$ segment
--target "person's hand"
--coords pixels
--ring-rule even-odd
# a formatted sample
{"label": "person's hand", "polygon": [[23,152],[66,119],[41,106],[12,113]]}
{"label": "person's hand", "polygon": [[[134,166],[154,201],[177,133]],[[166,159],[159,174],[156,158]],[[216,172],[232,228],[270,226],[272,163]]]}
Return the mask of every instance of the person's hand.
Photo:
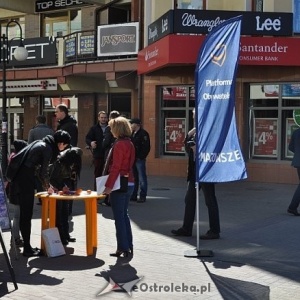
{"label": "person's hand", "polygon": [[105,187],[105,188],[102,194],[105,195],[109,195],[112,191],[112,189],[110,188]]}
{"label": "person's hand", "polygon": [[50,194],[50,195],[54,193],[55,192],[53,187],[50,186],[47,190],[48,194]]}
{"label": "person's hand", "polygon": [[196,128],[195,127],[188,132],[188,137],[190,137],[194,136],[196,132]]}
{"label": "person's hand", "polygon": [[96,141],[92,141],[91,144],[91,148],[94,149],[98,146],[97,145]]}

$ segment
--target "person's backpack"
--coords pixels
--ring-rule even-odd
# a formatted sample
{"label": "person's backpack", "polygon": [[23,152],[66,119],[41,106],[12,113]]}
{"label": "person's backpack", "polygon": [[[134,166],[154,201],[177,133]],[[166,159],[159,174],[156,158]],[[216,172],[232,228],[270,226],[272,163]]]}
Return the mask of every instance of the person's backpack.
{"label": "person's backpack", "polygon": [[8,182],[9,181],[10,182],[14,180],[26,158],[33,145],[37,143],[39,141],[36,141],[28,145],[21,150],[15,155],[12,157],[8,165],[5,176]]}

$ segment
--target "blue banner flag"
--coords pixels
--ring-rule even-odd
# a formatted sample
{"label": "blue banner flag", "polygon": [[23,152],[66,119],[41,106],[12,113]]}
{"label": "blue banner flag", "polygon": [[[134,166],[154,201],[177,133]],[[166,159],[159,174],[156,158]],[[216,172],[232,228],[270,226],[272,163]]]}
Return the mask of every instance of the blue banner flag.
{"label": "blue banner flag", "polygon": [[195,111],[196,135],[196,182],[227,182],[239,180],[247,178],[246,167],[240,147],[236,129],[235,108],[235,82],[240,43],[241,15],[224,22],[213,30],[206,38],[199,52],[195,73],[196,106]]}

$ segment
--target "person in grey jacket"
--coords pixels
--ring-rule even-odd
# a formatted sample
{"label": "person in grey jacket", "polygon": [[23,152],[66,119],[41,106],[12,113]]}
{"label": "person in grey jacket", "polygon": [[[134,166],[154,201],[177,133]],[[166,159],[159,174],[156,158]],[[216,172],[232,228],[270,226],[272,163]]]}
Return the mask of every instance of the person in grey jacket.
{"label": "person in grey jacket", "polygon": [[54,130],[47,125],[46,122],[46,117],[43,115],[38,115],[36,118],[36,123],[35,127],[30,130],[28,136],[28,142],[29,144],[36,140],[42,140],[45,136],[54,134]]}
{"label": "person in grey jacket", "polygon": [[297,209],[300,203],[300,128],[293,132],[289,145],[288,149],[294,153],[294,154],[291,165],[297,169],[298,179],[299,177],[299,183],[295,191],[290,204],[287,210],[287,212],[296,216],[300,216],[300,214]]}

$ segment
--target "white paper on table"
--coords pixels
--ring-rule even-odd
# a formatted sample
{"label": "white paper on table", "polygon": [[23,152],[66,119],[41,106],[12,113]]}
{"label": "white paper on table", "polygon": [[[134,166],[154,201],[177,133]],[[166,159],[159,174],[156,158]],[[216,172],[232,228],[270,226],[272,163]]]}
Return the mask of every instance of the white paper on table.
{"label": "white paper on table", "polygon": [[[97,194],[100,195],[102,194],[105,188],[105,185],[108,178],[108,175],[104,175],[96,178],[96,182]],[[113,185],[112,191],[120,189],[120,175],[119,175],[116,180],[114,186]]]}

